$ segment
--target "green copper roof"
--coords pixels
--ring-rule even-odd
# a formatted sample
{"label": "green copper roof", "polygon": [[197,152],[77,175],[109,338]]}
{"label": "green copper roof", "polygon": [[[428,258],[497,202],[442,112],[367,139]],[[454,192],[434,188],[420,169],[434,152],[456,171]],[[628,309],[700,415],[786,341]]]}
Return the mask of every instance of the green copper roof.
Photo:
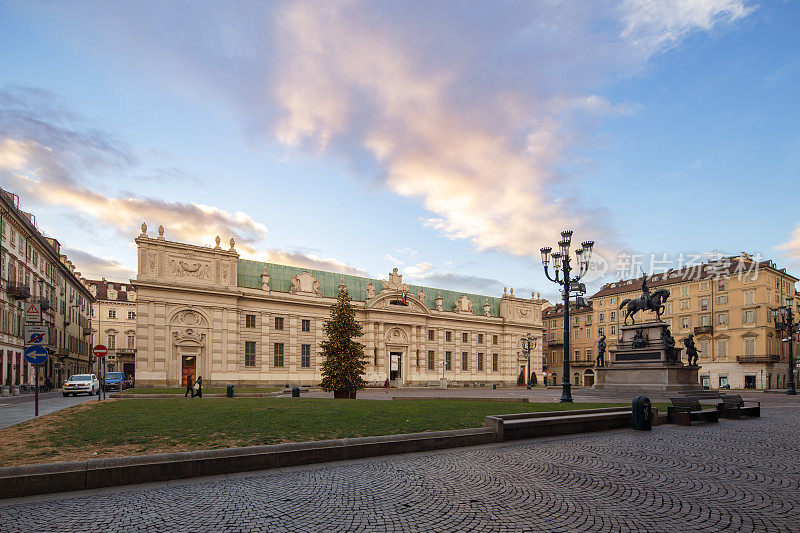
{"label": "green copper roof", "polygon": [[[261,275],[265,266],[270,276],[269,288],[273,291],[288,293],[292,285],[291,278],[304,272],[310,272],[320,283],[320,289],[324,297],[336,298],[340,279],[343,278],[351,298],[355,301],[367,301],[367,287],[372,280],[377,295],[383,288],[383,282],[380,280],[303,268],[255,261],[244,259],[238,259],[238,286],[244,288],[261,289]],[[436,310],[436,295],[441,292],[442,306],[445,311],[452,311],[458,298],[465,294],[472,302],[474,311],[478,315],[483,315],[483,305],[487,298],[490,306],[490,315],[494,317],[500,317],[500,306],[501,298],[441,289],[416,285],[409,285],[410,293],[416,297],[420,289],[425,290],[425,304],[429,309]]]}

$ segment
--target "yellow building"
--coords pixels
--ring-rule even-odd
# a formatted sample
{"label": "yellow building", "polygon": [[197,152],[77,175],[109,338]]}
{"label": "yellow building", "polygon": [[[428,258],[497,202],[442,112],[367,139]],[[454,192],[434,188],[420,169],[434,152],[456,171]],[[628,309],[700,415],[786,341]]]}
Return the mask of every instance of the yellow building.
{"label": "yellow building", "polygon": [[[571,383],[576,386],[590,386],[594,384],[594,368],[597,355],[597,346],[598,338],[594,324],[594,315],[592,307],[579,307],[575,306],[570,308],[570,353]],[[563,329],[564,311],[562,303],[543,309],[542,318],[545,329],[545,346],[543,352],[543,366],[547,385],[560,385],[563,374]]]}
{"label": "yellow building", "polygon": [[[669,325],[679,347],[683,346],[683,339],[693,333],[699,353],[701,383],[712,388],[722,387],[759,389],[784,388],[788,382],[788,347],[774,327],[770,309],[786,304],[786,298],[795,295],[797,278],[787,273],[785,268],[778,269],[772,261],[756,261],[749,254],[738,255],[688,268],[657,274],[647,278],[650,290],[665,288],[671,292],[662,319]],[[642,278],[606,284],[591,297],[596,334],[606,334],[609,350],[614,348],[625,313],[619,306],[624,299],[641,297]],[[655,320],[655,313],[641,312],[634,317],[638,321]]]}

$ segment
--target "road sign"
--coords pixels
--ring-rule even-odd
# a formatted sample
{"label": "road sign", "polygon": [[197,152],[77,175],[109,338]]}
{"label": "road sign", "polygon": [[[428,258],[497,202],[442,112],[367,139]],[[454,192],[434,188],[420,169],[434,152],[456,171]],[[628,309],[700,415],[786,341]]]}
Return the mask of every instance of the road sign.
{"label": "road sign", "polygon": [[25,324],[24,329],[25,345],[50,345],[50,330],[49,326],[41,325],[37,325]]}
{"label": "road sign", "polygon": [[93,349],[93,353],[96,357],[101,358],[106,356],[108,352],[108,350],[106,346],[102,345],[96,345]]}
{"label": "road sign", "polygon": [[46,362],[48,355],[47,349],[41,346],[37,345],[32,345],[25,348],[24,355],[25,359],[30,363],[36,365]]}
{"label": "road sign", "polygon": [[41,307],[40,303],[36,302],[25,303],[25,323],[34,323],[36,324],[41,323],[42,319],[41,314]]}

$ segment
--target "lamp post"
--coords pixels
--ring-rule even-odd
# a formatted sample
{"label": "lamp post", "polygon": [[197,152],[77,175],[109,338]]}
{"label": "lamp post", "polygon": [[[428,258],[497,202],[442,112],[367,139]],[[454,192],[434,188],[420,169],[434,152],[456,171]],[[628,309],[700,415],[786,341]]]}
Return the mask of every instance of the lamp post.
{"label": "lamp post", "polygon": [[527,389],[531,389],[531,376],[532,372],[530,362],[530,354],[532,350],[536,348],[537,344],[537,338],[532,336],[531,334],[527,334],[519,340],[523,353],[527,356]]}
{"label": "lamp post", "polygon": [[800,324],[795,324],[793,310],[794,298],[790,297],[786,299],[787,305],[778,307],[770,310],[774,321],[776,330],[788,336],[782,341],[788,341],[789,349],[788,359],[789,381],[787,391],[787,395],[797,395],[794,378],[794,368],[796,364],[793,352],[794,334],[800,331]]}
{"label": "lamp post", "polygon": [[[573,269],[571,265],[570,250],[572,234],[571,230],[561,231],[562,240],[558,244],[559,248],[557,252],[552,252],[552,248],[548,247],[540,248],[545,275],[549,280],[562,286],[562,293],[564,310],[563,369],[561,402],[572,402],[570,375],[569,346],[569,301],[571,292],[579,293],[586,292],[579,280],[586,274],[594,245],[594,241],[584,241],[579,249],[575,250],[575,254],[578,265],[577,276],[572,274]],[[554,277],[551,277],[548,269],[551,256],[553,261],[554,271]]]}

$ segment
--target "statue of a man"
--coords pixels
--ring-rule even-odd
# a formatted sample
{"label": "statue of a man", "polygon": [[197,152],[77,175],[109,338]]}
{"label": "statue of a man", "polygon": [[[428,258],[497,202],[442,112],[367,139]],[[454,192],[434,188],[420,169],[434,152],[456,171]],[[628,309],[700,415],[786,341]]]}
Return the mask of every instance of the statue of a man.
{"label": "statue of a man", "polygon": [[646,273],[643,272],[642,289],[642,298],[647,302],[649,301],[651,293],[650,292],[649,288],[647,286],[647,277]]}
{"label": "statue of a man", "polygon": [[607,345],[605,341],[607,336],[602,335],[598,342],[598,354],[596,360],[596,364],[599,368],[604,366],[604,357]]}
{"label": "statue of a man", "polygon": [[631,347],[635,349],[642,348],[646,347],[647,343],[647,339],[644,337],[642,328],[638,328],[635,333],[633,338]]}
{"label": "statue of a man", "polygon": [[683,341],[686,349],[687,357],[687,364],[690,366],[696,366],[698,361],[698,351],[694,343],[693,338],[694,335],[690,333]]}
{"label": "statue of a man", "polygon": [[673,364],[677,363],[676,359],[675,348],[675,340],[670,333],[668,328],[664,328],[661,335],[661,339],[663,343],[666,354],[666,359],[668,364]]}

